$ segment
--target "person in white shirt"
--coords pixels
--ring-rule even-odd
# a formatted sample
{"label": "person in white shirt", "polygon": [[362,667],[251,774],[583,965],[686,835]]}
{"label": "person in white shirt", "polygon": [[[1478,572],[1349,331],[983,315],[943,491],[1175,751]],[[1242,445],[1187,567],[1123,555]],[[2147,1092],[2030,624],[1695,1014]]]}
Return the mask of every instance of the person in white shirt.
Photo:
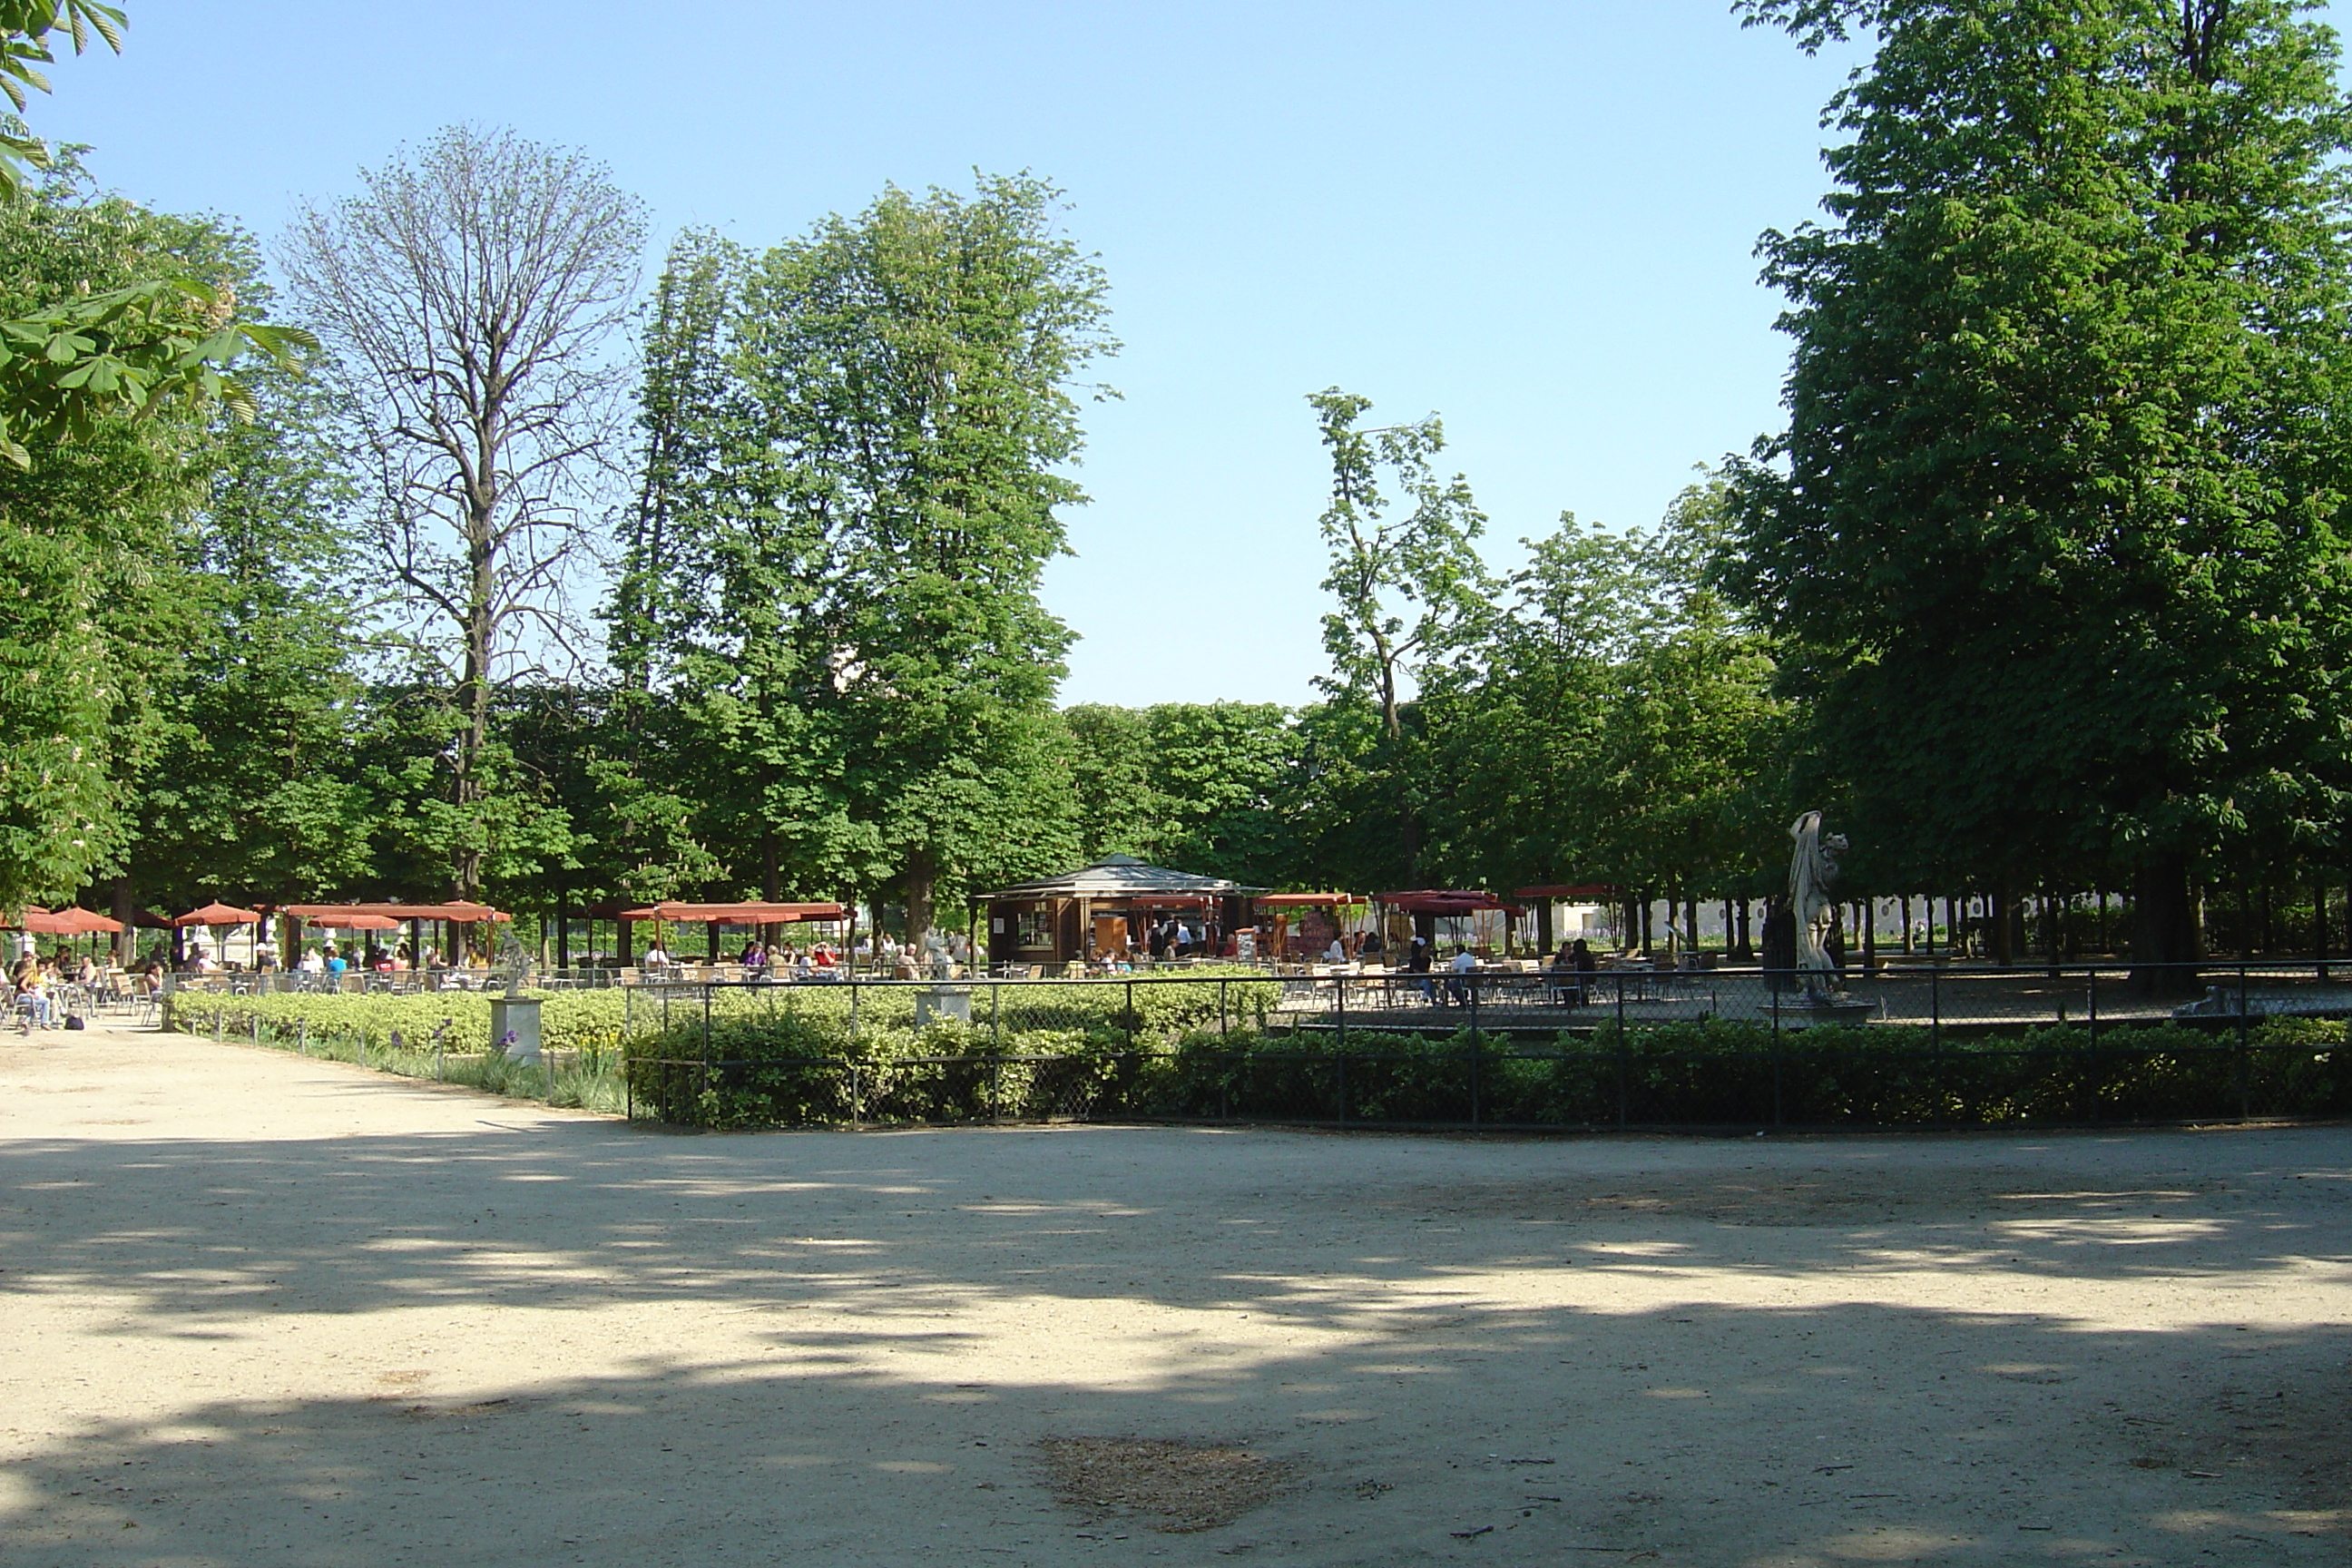
{"label": "person in white shirt", "polygon": [[1472,983],[1465,977],[1475,973],[1478,964],[1475,956],[1466,947],[1459,949],[1448,966],[1454,978],[1449,980],[1447,987],[1449,996],[1454,1005],[1466,1005],[1470,1000]]}
{"label": "person in white shirt", "polygon": [[670,957],[657,941],[647,948],[644,957],[643,967],[649,970],[666,969],[671,964]]}
{"label": "person in white shirt", "polygon": [[1344,942],[1339,937],[1335,936],[1327,950],[1326,956],[1327,962],[1334,965],[1347,963],[1347,954]]}

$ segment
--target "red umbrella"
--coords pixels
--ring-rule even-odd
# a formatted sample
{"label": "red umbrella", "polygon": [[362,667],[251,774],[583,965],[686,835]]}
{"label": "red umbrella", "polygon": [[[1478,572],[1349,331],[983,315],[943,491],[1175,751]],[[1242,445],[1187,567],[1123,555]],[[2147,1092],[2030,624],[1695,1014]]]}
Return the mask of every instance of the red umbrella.
{"label": "red umbrella", "polygon": [[123,929],[121,923],[109,917],[76,906],[58,910],[52,918],[59,921],[66,931],[74,934],[107,933],[119,934]]}
{"label": "red umbrella", "polygon": [[392,931],[400,929],[402,921],[387,917],[364,913],[347,913],[308,920],[305,924],[323,929],[355,931]]}
{"label": "red umbrella", "polygon": [[257,912],[224,905],[215,901],[197,910],[175,918],[173,923],[180,927],[239,925],[256,923],[262,918]]}
{"label": "red umbrella", "polygon": [[59,916],[36,907],[26,906],[18,921],[12,922],[13,928],[31,933],[58,935],[74,934],[74,928],[61,920]]}

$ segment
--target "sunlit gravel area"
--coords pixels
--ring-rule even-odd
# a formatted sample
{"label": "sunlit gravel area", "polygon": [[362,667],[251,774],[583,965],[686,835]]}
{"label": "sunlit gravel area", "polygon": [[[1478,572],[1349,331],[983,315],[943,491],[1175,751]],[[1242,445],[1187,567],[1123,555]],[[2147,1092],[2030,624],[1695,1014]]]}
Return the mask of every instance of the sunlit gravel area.
{"label": "sunlit gravel area", "polygon": [[102,1030],[0,1038],[0,1563],[35,1565],[1272,1563],[1325,1564],[2343,1563],[2352,1500],[2352,1128],[1884,1137],[1486,1139],[1128,1127],[682,1135],[193,1037]]}

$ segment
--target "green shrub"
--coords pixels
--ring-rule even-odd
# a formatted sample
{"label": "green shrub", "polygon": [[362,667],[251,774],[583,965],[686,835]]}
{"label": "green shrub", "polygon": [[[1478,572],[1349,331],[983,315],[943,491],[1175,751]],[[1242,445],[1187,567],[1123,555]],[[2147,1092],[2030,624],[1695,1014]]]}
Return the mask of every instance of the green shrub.
{"label": "green shrub", "polygon": [[[1882,1025],[1772,1032],[1768,1023],[1716,1019],[1602,1028],[1535,1047],[1490,1036],[1349,1033],[1263,1028],[1281,984],[1246,973],[1223,984],[1136,984],[1131,1012],[1122,983],[971,987],[972,1022],[914,1024],[917,987],[795,985],[713,991],[691,990],[544,994],[543,1040],[578,1081],[556,1076],[555,1099],[711,1127],[1091,1117],[1465,1123],[1540,1126],[1639,1125],[1981,1126],[2283,1115],[2352,1115],[2352,1058],[2343,1021],[2278,1017],[2254,1026],[2242,1047],[2230,1025],[2056,1026],[2001,1037],[1934,1040],[1926,1029]],[[257,1021],[279,1044],[301,1024],[314,1051],[350,1059],[363,1040],[372,1064],[409,1070],[441,1072],[499,1092],[549,1093],[544,1075],[488,1051],[488,998],[449,993],[410,996],[175,997],[178,1026],[245,1037]]]}

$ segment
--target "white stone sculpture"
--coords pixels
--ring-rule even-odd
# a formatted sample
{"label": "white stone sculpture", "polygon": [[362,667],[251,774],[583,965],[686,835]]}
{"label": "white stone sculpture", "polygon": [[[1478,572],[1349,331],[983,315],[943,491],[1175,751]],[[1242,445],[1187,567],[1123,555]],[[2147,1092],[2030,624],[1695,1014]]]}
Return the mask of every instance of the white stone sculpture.
{"label": "white stone sculpture", "polygon": [[1795,847],[1790,867],[1789,893],[1797,944],[1796,972],[1808,994],[1816,997],[1836,991],[1838,974],[1826,945],[1834,921],[1834,903],[1829,889],[1841,874],[1835,857],[1849,847],[1843,835],[1822,835],[1822,813],[1809,810],[1790,829]]}

